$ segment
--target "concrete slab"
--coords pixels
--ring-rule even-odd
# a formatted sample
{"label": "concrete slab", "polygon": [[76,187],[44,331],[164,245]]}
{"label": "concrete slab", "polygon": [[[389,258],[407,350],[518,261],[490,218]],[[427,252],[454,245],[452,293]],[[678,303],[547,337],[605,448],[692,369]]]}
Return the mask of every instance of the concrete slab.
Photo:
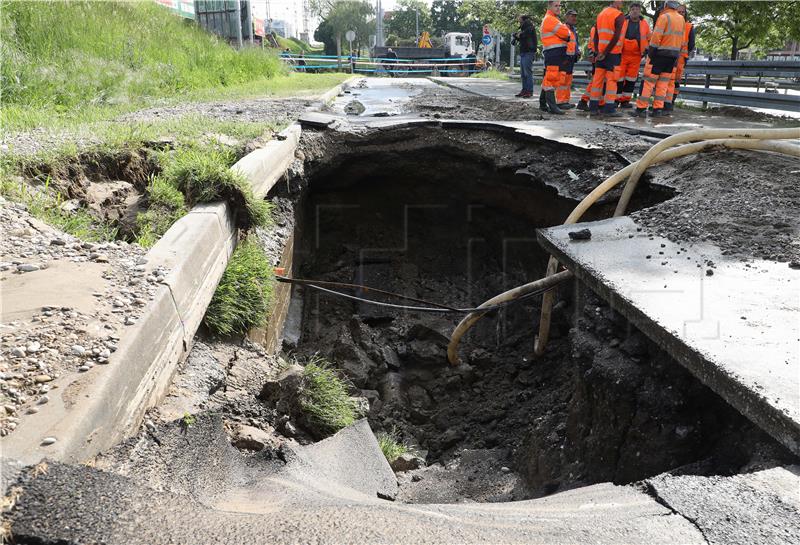
{"label": "concrete slab", "polygon": [[800,466],[791,466],[784,468],[780,467],[748,474],[729,476],[677,476],[665,475],[647,480],[647,485],[659,501],[693,522],[710,545],[727,545],[733,543],[745,543],[753,545],[792,545],[800,542],[800,511],[798,507],[798,495],[800,491]]}
{"label": "concrete slab", "polygon": [[[783,263],[760,260],[745,262],[722,255],[716,247],[703,244],[681,245],[659,237],[648,237],[630,217],[538,230],[540,243],[595,291],[707,385],[743,414],[795,453],[800,455],[800,354],[798,350],[800,331],[800,273]],[[571,241],[567,233],[584,227],[592,231],[591,241]],[[713,270],[706,264],[713,261]]]}
{"label": "concrete slab", "polygon": [[268,142],[265,146],[250,153],[235,163],[231,168],[245,176],[250,183],[256,198],[264,198],[274,185],[284,174],[295,158],[295,151],[300,137],[301,129],[299,124],[293,124],[279,133],[279,138]]}

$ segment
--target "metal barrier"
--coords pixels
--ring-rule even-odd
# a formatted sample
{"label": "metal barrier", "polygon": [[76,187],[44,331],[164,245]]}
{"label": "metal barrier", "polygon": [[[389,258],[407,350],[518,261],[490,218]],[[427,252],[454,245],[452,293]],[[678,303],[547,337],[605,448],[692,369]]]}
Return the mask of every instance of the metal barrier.
{"label": "metal barrier", "polygon": [[[293,54],[281,54],[281,59],[293,69],[300,72],[326,70],[344,70],[352,73],[401,75],[414,74],[470,74],[483,71],[477,67],[475,59],[445,58],[425,59],[427,63],[412,59],[356,57],[312,54],[300,56]],[[301,60],[304,64],[298,64]]]}
{"label": "metal barrier", "polygon": [[[711,88],[712,76],[742,78],[752,86],[754,80],[758,89],[762,88],[762,79],[767,78],[790,80],[800,80],[800,61],[689,61],[684,70],[684,82],[679,90],[681,99],[701,101],[705,107],[710,103],[787,111],[800,112],[800,95],[788,94],[789,87],[795,88],[794,81],[785,82],[789,85],[783,89],[783,93],[733,90]],[[705,86],[686,85],[687,76],[705,76]],[[585,60],[575,64],[574,71],[587,73],[591,69],[591,64]],[[575,76],[572,83],[580,89],[588,84],[588,77]],[[544,72],[543,62],[535,62],[533,72],[537,75]],[[735,79],[732,86],[738,86]]]}

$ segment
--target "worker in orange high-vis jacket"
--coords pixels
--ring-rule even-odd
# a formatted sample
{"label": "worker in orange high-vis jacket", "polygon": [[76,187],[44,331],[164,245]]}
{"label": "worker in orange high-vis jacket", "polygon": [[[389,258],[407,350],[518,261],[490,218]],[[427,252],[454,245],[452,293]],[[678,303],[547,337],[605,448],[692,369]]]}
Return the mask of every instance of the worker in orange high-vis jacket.
{"label": "worker in orange high-vis jacket", "polygon": [[[589,109],[590,115],[601,115],[617,117],[621,114],[616,113],[617,69],[621,61],[622,44],[621,33],[625,18],[619,8],[624,4],[621,0],[614,0],[597,15],[596,28],[595,49],[598,53],[591,85]],[[604,96],[605,103],[601,112],[600,108],[600,99]],[[605,92],[602,91],[605,84]]]}
{"label": "worker in orange high-vis jacket", "polygon": [[693,25],[688,19],[686,6],[682,4],[677,10],[680,15],[684,17],[685,23],[681,54],[677,62],[673,77],[670,82],[665,102],[663,111],[665,115],[671,115],[676,100],[679,94],[680,82],[683,76],[685,65],[692,52],[695,48],[695,31]]}
{"label": "worker in orange high-vis jacket", "polygon": [[660,117],[664,115],[663,110],[667,92],[681,51],[684,33],[685,22],[683,17],[676,11],[680,4],[676,1],[670,0],[664,3],[664,8],[659,15],[652,33],[648,50],[648,58],[643,75],[644,83],[642,90],[636,104],[636,109],[630,114],[635,117],[646,117],[649,100],[652,96],[654,100],[652,117]]}
{"label": "worker in orange high-vis jacket", "polygon": [[571,95],[574,65],[579,59],[581,54],[579,41],[577,33],[577,10],[569,9],[565,17],[565,22],[570,32],[570,37],[567,47],[565,60],[561,72],[561,81],[556,91],[556,96],[557,106],[564,111],[576,107],[570,101]]}
{"label": "worker in orange high-vis jacket", "polygon": [[[589,80],[585,91],[577,105],[577,110],[588,111],[589,109],[589,102],[596,57],[597,54],[594,46],[596,38],[596,26],[594,25],[590,28],[589,40],[587,46],[588,59],[591,64],[591,71],[587,73]],[[601,101],[600,105],[604,105],[604,101]]]}
{"label": "worker in orange high-vis jacket", "polygon": [[618,69],[618,93],[617,102],[621,108],[631,108],[630,103],[639,73],[642,57],[646,53],[649,43],[650,27],[641,15],[642,5],[638,2],[632,2],[629,7],[629,12],[625,19],[621,34],[622,42],[622,50],[621,63]]}
{"label": "worker in orange high-vis jacket", "polygon": [[560,21],[561,4],[560,0],[550,0],[548,4],[548,9],[542,21],[540,35],[544,57],[545,71],[540,98],[540,108],[551,113],[563,115],[564,113],[557,105],[555,93],[561,81],[561,69],[565,62],[567,46],[571,35],[567,26]]}

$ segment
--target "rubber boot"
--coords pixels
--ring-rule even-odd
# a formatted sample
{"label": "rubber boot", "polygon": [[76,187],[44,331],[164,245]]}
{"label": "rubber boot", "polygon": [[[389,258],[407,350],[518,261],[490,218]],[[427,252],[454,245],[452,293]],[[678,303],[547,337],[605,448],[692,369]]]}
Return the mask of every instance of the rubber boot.
{"label": "rubber boot", "polygon": [[672,116],[673,108],[673,103],[669,102],[665,102],[664,107],[662,111],[662,115],[666,117],[668,117]]}
{"label": "rubber boot", "polygon": [[638,108],[638,107],[629,114],[632,117],[643,117],[643,118],[647,116],[647,108]]}
{"label": "rubber boot", "polygon": [[625,109],[631,109],[632,107],[632,105],[630,101],[622,101],[624,102],[620,102],[620,108]]}
{"label": "rubber boot", "polygon": [[539,99],[540,109],[541,110],[545,112],[549,112],[549,109],[546,100],[545,92],[543,88],[540,93]]}
{"label": "rubber boot", "polygon": [[663,109],[654,109],[651,114],[652,119],[653,118],[666,117],[664,113]]}
{"label": "rubber boot", "polygon": [[555,90],[548,90],[545,94],[546,103],[548,107],[550,113],[560,115],[564,115],[565,112],[560,109],[557,104],[555,96]]}
{"label": "rubber boot", "polygon": [[581,99],[577,105],[576,107],[578,110],[585,111],[589,111],[589,106],[587,101],[582,99]]}
{"label": "rubber boot", "polygon": [[568,110],[576,107],[572,104],[567,102],[564,103],[558,103],[557,105],[559,109],[564,110]]}

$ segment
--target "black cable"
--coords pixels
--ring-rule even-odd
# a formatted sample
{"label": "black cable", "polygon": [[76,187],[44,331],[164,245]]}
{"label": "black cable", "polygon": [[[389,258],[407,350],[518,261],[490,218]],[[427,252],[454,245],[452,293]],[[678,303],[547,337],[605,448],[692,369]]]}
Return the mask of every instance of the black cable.
{"label": "black cable", "polygon": [[390,292],[353,284],[343,284],[349,287],[364,289],[404,299],[416,300],[423,303],[436,305],[437,308],[402,305],[367,299],[329,289],[317,284],[338,284],[340,283],[297,279],[293,279],[276,275],[276,279],[281,282],[304,285],[326,293],[369,304],[386,307],[419,312],[442,313],[456,313],[467,314],[475,312],[485,313],[504,308],[523,301],[529,298],[545,293],[556,286],[533,291],[517,298],[494,305],[481,308],[456,308],[440,305]]}

